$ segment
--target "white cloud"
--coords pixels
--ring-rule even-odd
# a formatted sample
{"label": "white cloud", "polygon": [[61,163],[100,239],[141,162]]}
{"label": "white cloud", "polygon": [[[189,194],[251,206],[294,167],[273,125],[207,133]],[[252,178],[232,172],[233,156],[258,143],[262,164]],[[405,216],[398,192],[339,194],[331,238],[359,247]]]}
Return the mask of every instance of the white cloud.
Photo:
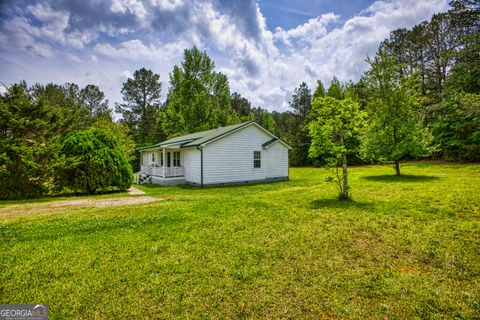
{"label": "white cloud", "polygon": [[[428,0],[424,1],[408,0],[393,0],[391,1],[376,1],[363,12],[329,31],[329,24],[336,23],[340,17],[333,14],[325,14],[289,30],[277,28],[273,36],[274,41],[286,45],[285,49],[278,48],[280,53],[271,55],[264,50],[260,50],[256,59],[261,65],[261,72],[253,79],[246,74],[233,77],[231,82],[233,89],[238,90],[255,103],[271,109],[285,110],[294,87],[305,81],[314,89],[315,81],[320,78],[327,87],[334,75],[344,81],[357,80],[367,68],[365,60],[368,55],[374,55],[380,42],[387,37],[392,30],[403,27],[411,27],[417,23],[430,18],[433,13],[446,10],[448,6],[447,0]],[[268,42],[264,45],[269,46],[268,39],[262,39]],[[262,27],[265,33],[270,32]]]}
{"label": "white cloud", "polygon": [[141,39],[135,39],[120,43],[119,45],[113,45],[106,43],[97,43],[93,49],[94,52],[115,59],[126,59],[134,61],[156,60],[159,61],[169,61],[182,55],[183,51],[188,45],[184,42],[175,42],[156,46],[152,44],[146,46]]}
{"label": "white cloud", "polygon": [[[327,87],[334,74],[343,81],[358,79],[367,66],[364,58],[374,54],[379,44],[392,30],[402,27],[411,27],[415,24],[430,18],[433,13],[446,10],[448,6],[448,0],[377,0],[357,15],[341,23],[341,16],[333,13],[325,13],[291,29],[276,28],[273,32],[267,28],[266,21],[256,1],[239,9],[245,2],[177,0],[116,0],[100,3],[84,0],[86,13],[80,17],[82,10],[74,11],[67,1],[60,8],[56,2],[40,1],[23,9],[17,7],[17,14],[1,22],[0,37],[0,54],[5,57],[0,62],[0,67],[4,72],[0,81],[17,81],[25,78],[28,82],[45,81],[76,81],[80,84],[91,82],[100,86],[112,102],[119,102],[122,81],[131,76],[132,71],[141,67],[147,67],[160,74],[166,88],[165,80],[174,65],[180,62],[184,49],[196,44],[201,50],[206,50],[216,63],[217,69],[228,75],[232,91],[237,91],[252,101],[253,105],[281,111],[286,110],[294,88],[304,81],[313,87],[317,79],[321,79]],[[98,5],[105,9],[100,15]]]}
{"label": "white cloud", "polygon": [[126,79],[131,78],[132,78],[133,75],[132,74],[129,70],[125,70],[121,73],[121,77],[126,80]]}

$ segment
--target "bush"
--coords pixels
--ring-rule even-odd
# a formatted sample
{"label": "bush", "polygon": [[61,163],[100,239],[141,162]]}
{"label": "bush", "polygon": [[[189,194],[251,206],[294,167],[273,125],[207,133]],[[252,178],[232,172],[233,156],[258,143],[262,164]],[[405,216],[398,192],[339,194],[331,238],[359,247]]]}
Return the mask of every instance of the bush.
{"label": "bush", "polygon": [[58,182],[61,188],[67,187],[76,191],[85,192],[92,194],[99,190],[104,190],[112,188],[123,190],[129,188],[133,181],[133,176],[132,169],[125,155],[119,146],[114,136],[110,132],[97,128],[87,130],[74,132],[63,142],[61,153],[65,158],[58,178]]}

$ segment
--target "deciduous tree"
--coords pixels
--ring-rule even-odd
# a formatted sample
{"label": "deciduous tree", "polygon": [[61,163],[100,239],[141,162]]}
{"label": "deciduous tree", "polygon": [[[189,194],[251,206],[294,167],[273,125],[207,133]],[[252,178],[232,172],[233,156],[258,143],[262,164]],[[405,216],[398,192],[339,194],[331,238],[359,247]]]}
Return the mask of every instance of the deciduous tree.
{"label": "deciduous tree", "polygon": [[167,136],[174,136],[213,128],[237,122],[238,118],[231,108],[231,100],[227,76],[223,74],[215,71],[215,64],[206,52],[202,52],[195,47],[184,51],[184,57],[181,66],[174,66],[173,70],[170,74],[170,86],[164,110],[161,115],[162,127]]}
{"label": "deciduous tree", "polygon": [[364,121],[365,115],[361,110],[358,103],[349,98],[341,100],[329,96],[322,98],[316,98],[313,102],[312,121],[309,125],[309,135],[313,139],[309,150],[310,157],[322,157],[326,164],[327,168],[332,169],[335,175],[328,180],[334,180],[338,186],[340,200],[346,200],[350,199],[350,188],[348,180],[347,155],[351,150],[347,149],[349,145],[348,140],[355,138]]}
{"label": "deciduous tree", "polygon": [[395,161],[396,175],[400,175],[400,160],[406,157],[420,157],[428,154],[431,136],[428,130],[423,128],[422,124],[416,112],[420,108],[416,96],[416,82],[414,77],[403,76],[399,77],[399,66],[393,57],[388,56],[385,50],[380,49],[374,59],[369,59],[370,69],[366,74],[365,78],[370,96],[367,106],[369,117],[362,139],[362,154],[364,159],[378,161]]}

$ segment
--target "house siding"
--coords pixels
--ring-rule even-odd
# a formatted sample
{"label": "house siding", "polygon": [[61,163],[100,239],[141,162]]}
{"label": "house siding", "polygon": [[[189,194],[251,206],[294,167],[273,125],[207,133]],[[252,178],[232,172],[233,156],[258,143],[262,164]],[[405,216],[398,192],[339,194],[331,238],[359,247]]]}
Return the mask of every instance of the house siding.
{"label": "house siding", "polygon": [[[203,152],[204,160],[204,185],[215,184],[232,183],[268,180],[274,178],[288,178],[288,150],[282,143],[276,143],[269,148],[263,149],[261,145],[270,140],[272,137],[254,125],[249,126],[206,145]],[[261,168],[253,168],[253,151],[261,151]]]}
{"label": "house siding", "polygon": [[181,150],[181,158],[183,159],[183,163],[185,179],[187,183],[197,184],[201,184],[201,178],[200,155],[200,151],[195,148],[190,148]]}
{"label": "house siding", "polygon": [[275,143],[269,146],[265,151],[265,157],[267,161],[267,165],[266,178],[288,177],[288,150],[283,144],[279,142],[275,142]]}

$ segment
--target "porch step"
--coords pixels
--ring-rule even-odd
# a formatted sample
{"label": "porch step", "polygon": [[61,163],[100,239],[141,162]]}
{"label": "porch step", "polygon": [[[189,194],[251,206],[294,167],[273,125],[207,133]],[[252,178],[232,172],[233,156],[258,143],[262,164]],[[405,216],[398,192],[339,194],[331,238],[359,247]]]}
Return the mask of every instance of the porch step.
{"label": "porch step", "polygon": [[138,180],[138,184],[142,184],[146,183],[151,182],[151,175],[141,175]]}

